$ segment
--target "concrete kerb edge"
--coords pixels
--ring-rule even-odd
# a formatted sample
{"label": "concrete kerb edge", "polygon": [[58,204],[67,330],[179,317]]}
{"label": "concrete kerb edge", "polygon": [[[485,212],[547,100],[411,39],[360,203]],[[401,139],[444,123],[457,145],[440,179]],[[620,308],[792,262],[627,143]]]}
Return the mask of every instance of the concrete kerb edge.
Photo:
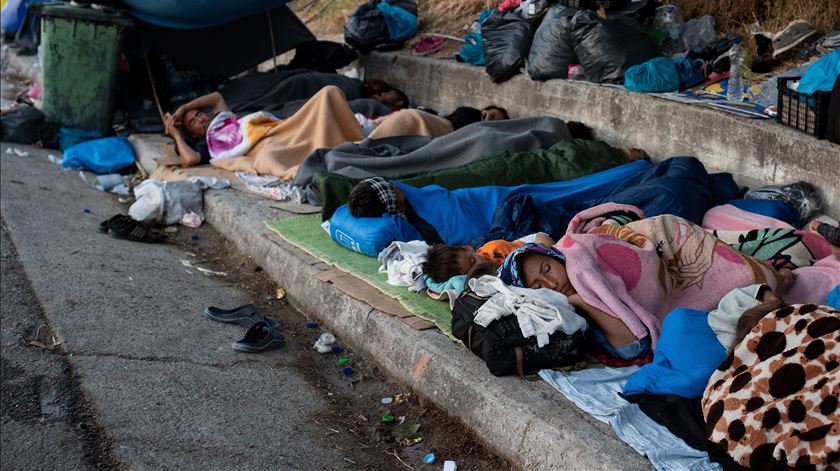
{"label": "concrete kerb edge", "polygon": [[341,339],[374,359],[390,376],[463,421],[491,447],[518,467],[526,469],[552,469],[562,465],[577,469],[650,469],[650,463],[621,442],[605,427],[588,417],[550,388],[540,390],[516,378],[493,378],[480,361],[436,331],[418,331],[391,316],[380,312],[343,292],[330,283],[319,280],[313,276],[320,270],[318,261],[275,235],[262,224],[262,219],[233,192],[210,191],[205,198],[207,221],[241,250],[254,257],[271,277],[286,289],[291,304],[338,334]]}

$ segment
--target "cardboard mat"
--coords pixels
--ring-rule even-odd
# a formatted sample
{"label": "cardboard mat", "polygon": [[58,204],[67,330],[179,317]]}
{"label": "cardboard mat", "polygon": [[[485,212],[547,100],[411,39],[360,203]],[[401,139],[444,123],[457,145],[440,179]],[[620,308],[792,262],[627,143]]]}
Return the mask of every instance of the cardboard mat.
{"label": "cardboard mat", "polygon": [[388,285],[386,275],[378,272],[379,262],[376,258],[369,257],[349,250],[332,241],[321,227],[321,221],[318,215],[311,216],[307,215],[276,221],[265,221],[266,226],[287,241],[334,268],[327,268],[316,276],[323,281],[332,283],[348,294],[369,304],[378,310],[398,317],[409,325],[421,330],[427,328],[436,327],[451,338],[451,315],[447,302],[434,300],[424,293],[409,293],[408,288]]}

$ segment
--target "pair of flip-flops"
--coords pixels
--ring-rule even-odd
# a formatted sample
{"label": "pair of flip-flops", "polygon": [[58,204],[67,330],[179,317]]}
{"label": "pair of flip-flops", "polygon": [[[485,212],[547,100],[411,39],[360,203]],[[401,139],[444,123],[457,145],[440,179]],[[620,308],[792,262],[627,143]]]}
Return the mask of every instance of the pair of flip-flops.
{"label": "pair of flip-flops", "polygon": [[236,350],[249,353],[257,353],[279,348],[284,345],[284,336],[279,330],[279,324],[274,320],[266,317],[263,313],[259,312],[253,304],[249,304],[227,310],[211,306],[205,309],[204,315],[212,320],[240,325],[248,329],[243,338],[233,343],[232,347]]}
{"label": "pair of flip-flops", "polygon": [[118,214],[100,223],[99,231],[116,238],[147,243],[162,243],[166,241],[166,236],[160,232],[152,229],[146,224],[142,222],[134,220],[129,216]]}

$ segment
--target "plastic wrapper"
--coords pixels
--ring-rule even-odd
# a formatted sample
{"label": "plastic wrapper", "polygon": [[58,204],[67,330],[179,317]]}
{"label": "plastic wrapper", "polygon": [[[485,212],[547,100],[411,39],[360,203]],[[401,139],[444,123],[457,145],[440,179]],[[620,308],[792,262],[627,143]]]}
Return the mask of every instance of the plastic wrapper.
{"label": "plastic wrapper", "polygon": [[813,185],[807,182],[800,181],[786,185],[770,185],[757,188],[748,191],[744,196],[745,199],[762,200],[774,200],[783,201],[789,204],[798,213],[803,224],[811,220],[818,212],[822,206],[822,200],[818,189]]}
{"label": "plastic wrapper", "polygon": [[578,58],[575,52],[571,29],[571,18],[576,10],[559,4],[551,7],[535,33],[528,58],[527,72],[533,80],[546,80],[556,78],[568,79],[568,72],[569,64],[578,64]]}
{"label": "plastic wrapper", "polygon": [[499,83],[508,80],[519,73],[530,50],[533,36],[533,29],[531,23],[526,19],[512,12],[506,12],[502,13],[497,11],[490,15],[482,26],[482,35],[486,67],[486,71],[494,82]]}
{"label": "plastic wrapper", "polygon": [[[199,184],[189,181],[172,181],[146,180],[134,189],[136,200],[129,209],[129,216],[138,221],[154,224],[172,225],[181,222],[187,214],[194,213],[202,220],[204,220],[203,204],[203,192]],[[191,222],[196,219],[192,216],[186,218]]]}

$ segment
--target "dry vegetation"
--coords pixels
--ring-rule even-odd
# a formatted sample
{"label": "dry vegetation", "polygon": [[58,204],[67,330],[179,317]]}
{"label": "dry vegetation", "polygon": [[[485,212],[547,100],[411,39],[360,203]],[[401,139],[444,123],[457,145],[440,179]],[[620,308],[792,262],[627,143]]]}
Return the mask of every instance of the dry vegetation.
{"label": "dry vegetation", "polygon": [[[675,0],[687,19],[709,14],[715,18],[717,32],[722,33],[732,31],[743,33],[748,25],[757,21],[768,31],[779,31],[793,19],[806,19],[821,31],[829,31],[840,18],[840,0]],[[483,9],[495,6],[502,2],[491,0],[418,0],[421,33],[434,33],[462,35],[472,22]],[[344,22],[362,0],[300,0],[290,3],[292,7],[314,32],[324,37],[341,35]]]}

